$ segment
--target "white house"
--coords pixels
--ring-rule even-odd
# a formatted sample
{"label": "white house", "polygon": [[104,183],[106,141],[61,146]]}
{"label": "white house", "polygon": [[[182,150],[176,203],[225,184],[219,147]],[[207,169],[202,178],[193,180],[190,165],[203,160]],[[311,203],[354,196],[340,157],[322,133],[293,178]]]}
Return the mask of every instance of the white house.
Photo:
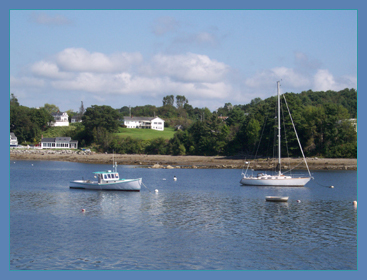
{"label": "white house", "polygon": [[55,149],[66,148],[73,149],[77,149],[78,147],[78,141],[76,140],[71,140],[71,138],[69,137],[58,137],[54,138],[43,138],[41,141],[41,148]]}
{"label": "white house", "polygon": [[69,126],[68,114],[65,112],[59,112],[59,111],[56,113],[51,113],[51,114],[54,118],[55,121],[50,124],[52,126]]}
{"label": "white house", "polygon": [[164,120],[158,117],[124,117],[124,125],[128,128],[135,128],[152,129],[162,131],[164,130]]}
{"label": "white house", "polygon": [[14,133],[10,133],[10,146],[15,147],[18,145],[17,137],[16,137]]}
{"label": "white house", "polygon": [[81,123],[82,122],[82,118],[78,115],[74,116],[71,118],[71,123],[76,123],[80,122]]}

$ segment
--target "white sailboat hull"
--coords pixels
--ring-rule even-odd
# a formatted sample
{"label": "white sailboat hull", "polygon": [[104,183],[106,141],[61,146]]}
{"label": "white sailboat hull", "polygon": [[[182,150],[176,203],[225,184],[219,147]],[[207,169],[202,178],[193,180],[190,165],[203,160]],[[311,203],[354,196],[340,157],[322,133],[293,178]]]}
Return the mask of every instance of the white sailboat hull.
{"label": "white sailboat hull", "polygon": [[266,186],[285,187],[302,187],[309,182],[311,178],[307,177],[301,178],[284,177],[272,176],[267,178],[247,177],[243,177],[240,182],[242,185],[253,186]]}
{"label": "white sailboat hull", "polygon": [[142,182],[142,178],[137,178],[139,179],[122,179],[107,183],[99,183],[96,181],[82,180],[78,180],[70,182],[69,187],[72,189],[78,189],[99,190],[120,191],[140,191]]}

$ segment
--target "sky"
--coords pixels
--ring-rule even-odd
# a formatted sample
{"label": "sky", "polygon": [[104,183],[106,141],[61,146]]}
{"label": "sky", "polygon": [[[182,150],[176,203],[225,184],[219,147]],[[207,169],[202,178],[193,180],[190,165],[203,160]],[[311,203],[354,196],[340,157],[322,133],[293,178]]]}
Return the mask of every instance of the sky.
{"label": "sky", "polygon": [[184,95],[193,107],[207,107],[213,111],[229,102],[233,105],[246,104],[256,97],[263,99],[276,94],[276,82],[281,80],[281,91],[299,93],[310,89],[314,91],[341,90],[345,88],[357,88],[357,10],[10,10],[10,92],[16,96],[20,104],[29,107],[42,107],[45,103],[54,104],[62,111],[71,110],[78,111],[82,100],[85,108],[94,105],[108,105],[117,109],[125,106],[162,105],[162,98],[167,95]]}

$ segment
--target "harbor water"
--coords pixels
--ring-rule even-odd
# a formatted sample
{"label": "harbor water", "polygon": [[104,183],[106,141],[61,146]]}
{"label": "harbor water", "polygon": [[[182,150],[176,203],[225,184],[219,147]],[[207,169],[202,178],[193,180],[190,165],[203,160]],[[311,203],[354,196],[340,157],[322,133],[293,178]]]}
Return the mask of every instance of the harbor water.
{"label": "harbor water", "polygon": [[[94,179],[92,172],[112,169],[112,165],[102,165],[49,161],[10,161],[10,270],[357,270],[357,209],[352,203],[357,200],[357,171],[323,171],[311,172],[314,178],[304,187],[296,188],[254,187],[240,186],[241,170],[233,169],[153,169],[131,166],[118,166],[121,178],[143,178],[144,185],[140,192],[95,191],[69,189],[69,182],[78,179]],[[286,203],[266,202],[265,196],[289,196]]]}

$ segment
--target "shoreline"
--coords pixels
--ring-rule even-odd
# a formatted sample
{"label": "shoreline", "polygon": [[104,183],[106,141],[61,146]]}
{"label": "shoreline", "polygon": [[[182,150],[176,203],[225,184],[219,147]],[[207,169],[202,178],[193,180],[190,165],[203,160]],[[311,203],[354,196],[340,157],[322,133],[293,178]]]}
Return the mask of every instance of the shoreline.
{"label": "shoreline", "polygon": [[[113,156],[118,165],[134,165],[151,168],[165,168],[172,169],[176,168],[227,169],[241,169],[246,168],[244,158],[240,157],[212,156],[182,156],[160,155],[130,154],[110,154],[90,152],[66,150],[47,150],[25,149],[10,149],[10,160],[31,160],[54,161],[61,161],[85,163],[98,164],[112,164]],[[357,170],[357,159],[331,158],[321,158],[314,157],[306,159],[310,170]],[[277,162],[273,160],[261,159],[253,160],[249,159],[251,169],[260,170],[273,170]],[[283,158],[282,163],[283,169],[294,168],[300,170],[307,170],[302,158]]]}

